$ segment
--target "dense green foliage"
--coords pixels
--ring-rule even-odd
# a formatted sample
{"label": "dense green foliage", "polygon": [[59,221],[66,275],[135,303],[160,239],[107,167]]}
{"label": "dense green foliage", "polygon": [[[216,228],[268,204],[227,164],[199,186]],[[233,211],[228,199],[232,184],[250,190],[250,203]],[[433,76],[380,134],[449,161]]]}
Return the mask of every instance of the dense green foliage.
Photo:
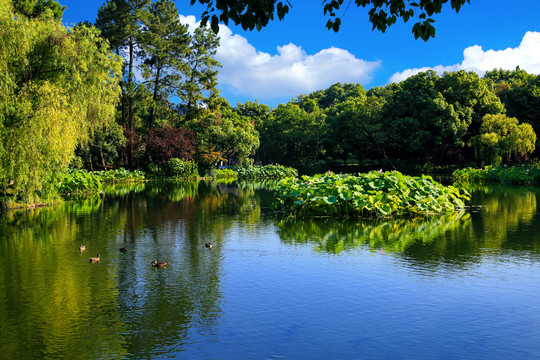
{"label": "dense green foliage", "polygon": [[55,0],[14,0],[13,5],[14,9],[17,14],[21,14],[29,18],[35,18],[39,17],[43,15],[49,10],[53,16],[55,20],[60,20],[66,7],[61,5]]}
{"label": "dense green foliage", "polygon": [[184,178],[197,177],[198,175],[198,167],[196,163],[192,161],[187,161],[176,158],[173,158],[168,161],[166,165],[167,175],[171,177],[180,177]]}
{"label": "dense green foliage", "polygon": [[471,143],[475,150],[476,156],[492,165],[499,165],[502,161],[503,157],[510,159],[512,155],[525,156],[535,150],[536,136],[531,124],[520,124],[516,118],[509,118],[502,114],[494,115],[487,114],[483,119],[479,134],[471,139]]}
{"label": "dense green foliage", "polygon": [[[540,133],[540,76],[528,73],[518,67],[513,71],[499,69],[487,72],[485,75],[486,80],[492,82],[497,94],[506,108],[508,116],[516,118],[521,122],[531,124],[536,133]],[[540,141],[538,137],[536,141]]]}
{"label": "dense green foliage", "polygon": [[[384,33],[387,28],[396,22],[398,18],[406,22],[410,19],[416,19],[417,21],[412,28],[415,39],[419,37],[426,41],[430,38],[435,36],[435,32],[433,15],[442,13],[444,4],[450,0],[422,0],[418,1],[406,0],[356,0],[353,4],[369,9],[369,21],[374,28]],[[217,33],[219,29],[218,25],[220,21],[227,24],[230,19],[237,25],[241,25],[244,30],[256,28],[260,30],[267,25],[269,21],[274,19],[274,12],[281,21],[292,6],[289,1],[255,1],[243,0],[225,1],[203,0],[191,0],[191,5],[197,2],[208,5],[201,17],[204,25],[210,20],[212,29]],[[341,24],[341,18],[336,15],[343,4],[344,0],[322,0],[324,14],[330,17],[325,27],[338,32]],[[463,5],[471,0],[452,0],[450,5],[452,10],[458,13]],[[352,1],[347,1],[345,7],[351,6]]]}
{"label": "dense green foliage", "polygon": [[238,172],[234,170],[231,168],[225,168],[221,169],[218,169],[216,172],[215,177],[218,179],[237,179],[238,177]]}
{"label": "dense green foliage", "polygon": [[[480,78],[476,73],[462,71],[438,75],[433,71],[427,71],[410,77],[400,83],[364,90],[360,85],[336,83],[327,89],[300,96],[272,110],[266,110],[260,105],[251,103],[238,107],[238,111],[250,112],[260,136],[260,146],[255,155],[255,160],[264,163],[277,162],[303,170],[314,164],[322,164],[322,170],[331,169],[338,163],[343,165],[358,164],[360,170],[371,170],[374,159],[377,167],[398,168],[405,162],[414,162],[418,167],[428,163],[438,167],[467,162],[488,161],[485,149],[501,150],[501,160],[508,162],[523,161],[535,153],[534,124],[504,116],[506,108],[498,94],[497,86],[491,78]],[[505,128],[504,132],[513,134],[494,147],[478,141],[483,133],[492,133],[489,119],[500,119],[498,128]],[[522,93],[538,91],[533,87],[522,88]],[[522,70],[517,69],[509,74],[523,74]],[[540,76],[531,75],[537,82]],[[352,171],[342,167],[343,171]]]}
{"label": "dense green foliage", "polygon": [[[96,24],[104,36],[124,59],[126,75],[121,83],[123,94],[117,117],[118,121],[124,128],[127,145],[118,152],[121,156],[121,165],[129,168],[152,167],[152,172],[157,168],[150,163],[156,162],[158,167],[173,158],[194,159],[202,175],[211,173],[219,161],[230,160],[236,163],[246,163],[259,145],[258,136],[251,119],[238,113],[224,100],[218,97],[217,82],[217,70],[220,66],[215,56],[219,43],[219,38],[207,28],[201,27],[189,33],[187,26],[180,23],[176,6],[171,0],[108,0],[99,10]],[[138,68],[143,78],[137,78],[134,74]]]}
{"label": "dense green foliage", "polygon": [[301,179],[289,178],[281,181],[280,186],[277,191],[276,207],[284,210],[291,215],[309,216],[366,217],[413,216],[420,214],[432,214],[451,213],[464,206],[464,201],[469,198],[468,192],[450,186],[446,187],[434,181],[430,176],[414,177],[407,176],[395,171],[391,172],[374,171],[357,176],[349,175],[339,175],[329,172],[311,177],[303,175]]}
{"label": "dense green foliage", "polygon": [[144,181],[146,178],[145,173],[139,170],[129,171],[123,168],[118,168],[120,169],[101,171],[94,171],[90,173],[97,176],[102,183],[124,183],[137,182]]}
{"label": "dense green foliage", "polygon": [[82,193],[94,193],[101,190],[104,184],[106,184],[140,182],[145,180],[145,174],[140,171],[130,171],[120,168],[115,170],[97,171],[89,172],[85,170],[81,170],[71,169],[58,173],[54,183],[54,185],[59,193],[63,195],[78,195]]}
{"label": "dense green foliage", "polygon": [[73,195],[88,192],[95,192],[101,190],[102,184],[99,175],[83,170],[67,170],[69,171],[58,173],[56,185],[59,193],[65,195]]}
{"label": "dense green foliage", "polygon": [[453,179],[457,182],[467,184],[490,183],[502,183],[519,185],[535,183],[540,183],[540,165],[537,164],[533,165],[529,165],[513,166],[509,167],[505,166],[487,166],[483,169],[473,168],[466,168],[457,170],[453,172]]}
{"label": "dense green foliage", "polygon": [[71,29],[63,27],[47,11],[43,16],[33,19],[14,16],[10,2],[2,1],[0,5],[0,23],[2,27],[2,45],[0,49],[0,137],[0,188],[6,188],[11,183],[15,196],[24,202],[34,202],[53,195],[52,180],[57,172],[67,167],[73,158],[76,146],[86,142],[92,132],[113,119],[119,92],[118,82],[121,74],[121,64],[118,58],[110,53],[106,42],[100,38],[97,29],[81,26]]}
{"label": "dense green foliage", "polygon": [[298,172],[296,169],[277,164],[267,165],[235,166],[231,168],[221,169],[217,169],[216,178],[236,178],[244,180],[249,179],[280,179],[298,176]]}
{"label": "dense green foliage", "polygon": [[281,165],[276,164],[272,165],[273,164],[264,166],[257,165],[245,167],[237,167],[233,168],[238,172],[238,178],[243,179],[254,179],[258,178],[269,179],[280,179],[282,178],[298,176],[298,173],[295,169]]}

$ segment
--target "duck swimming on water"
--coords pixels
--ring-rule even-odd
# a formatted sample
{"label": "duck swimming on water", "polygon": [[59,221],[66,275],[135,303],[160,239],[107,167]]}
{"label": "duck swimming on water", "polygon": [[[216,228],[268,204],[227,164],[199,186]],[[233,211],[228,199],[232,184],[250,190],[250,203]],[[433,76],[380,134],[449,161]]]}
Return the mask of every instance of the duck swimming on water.
{"label": "duck swimming on water", "polygon": [[100,262],[100,254],[98,253],[96,257],[93,257],[89,258],[89,262]]}
{"label": "duck swimming on water", "polygon": [[155,260],[153,261],[151,262],[153,263],[151,263],[153,267],[166,267],[168,266],[168,262],[158,262]]}

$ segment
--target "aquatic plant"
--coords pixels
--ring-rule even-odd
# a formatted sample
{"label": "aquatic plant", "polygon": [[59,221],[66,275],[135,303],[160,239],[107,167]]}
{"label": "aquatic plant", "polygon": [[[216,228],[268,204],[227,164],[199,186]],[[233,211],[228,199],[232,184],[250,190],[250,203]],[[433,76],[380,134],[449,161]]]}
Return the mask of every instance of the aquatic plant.
{"label": "aquatic plant", "polygon": [[109,183],[130,182],[141,181],[145,180],[145,173],[139,170],[130,171],[123,168],[118,169],[101,171],[95,171],[91,174],[97,175],[103,183]]}
{"label": "aquatic plant", "polygon": [[296,169],[277,164],[273,164],[269,165],[264,165],[236,166],[224,169],[217,169],[216,178],[227,178],[250,179],[280,179],[293,176],[298,176],[298,172]]}
{"label": "aquatic plant", "polygon": [[452,176],[455,182],[464,184],[471,183],[495,183],[518,184],[528,184],[540,182],[540,165],[536,164],[531,165],[509,166],[487,166],[483,169],[473,168],[465,168],[454,171]]}
{"label": "aquatic plant", "polygon": [[296,169],[277,164],[272,164],[263,166],[259,165],[255,165],[246,167],[234,167],[233,169],[238,172],[238,179],[245,179],[264,178],[269,179],[271,178],[278,179],[295,176],[298,176],[298,173]]}
{"label": "aquatic plant", "polygon": [[225,169],[218,169],[215,177],[218,179],[234,179],[238,178],[238,172],[232,169],[228,168],[223,168]]}
{"label": "aquatic plant", "polygon": [[98,175],[84,170],[68,169],[69,170],[57,174],[55,183],[59,193],[66,195],[71,195],[79,193],[98,191],[101,189],[102,184]]}
{"label": "aquatic plant", "polygon": [[274,208],[284,210],[288,215],[348,217],[358,218],[363,217],[378,218],[385,217],[415,215],[420,214],[424,215],[450,213],[464,207],[464,201],[469,199],[469,194],[465,191],[452,186],[446,187],[433,180],[431,176],[411,177],[396,171],[386,172],[381,170],[355,175],[336,174],[329,172],[312,176],[303,176],[299,178],[288,178],[281,181],[276,191],[277,197]]}

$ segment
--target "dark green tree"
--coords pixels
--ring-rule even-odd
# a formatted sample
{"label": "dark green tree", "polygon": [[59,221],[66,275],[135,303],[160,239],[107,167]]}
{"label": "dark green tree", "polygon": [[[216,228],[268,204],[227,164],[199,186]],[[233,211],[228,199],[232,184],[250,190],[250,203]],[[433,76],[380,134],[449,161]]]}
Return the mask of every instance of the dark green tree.
{"label": "dark green tree", "polygon": [[[135,130],[134,118],[135,114],[135,101],[136,87],[134,71],[136,56],[136,49],[139,43],[139,37],[141,29],[141,19],[150,4],[150,0],[107,0],[98,11],[98,16],[96,20],[96,27],[101,30],[103,37],[108,40],[112,47],[125,59],[124,79],[122,82],[123,98],[122,110],[128,110],[122,112],[122,120],[127,131],[133,133]],[[127,152],[128,164],[131,168],[134,152],[134,148],[131,135],[128,138],[128,150]]]}
{"label": "dark green tree", "polygon": [[395,157],[404,155],[408,158],[414,158],[440,162],[456,161],[465,156],[473,155],[467,153],[465,145],[471,137],[477,135],[484,115],[489,114],[497,114],[504,111],[504,107],[490,87],[476,73],[463,71],[447,73],[440,77],[433,71],[427,71],[410,77],[399,84],[399,90],[394,92],[384,109],[385,127],[387,134],[387,150]]}
{"label": "dark green tree", "polygon": [[475,136],[478,132],[482,122],[483,117],[487,114],[497,114],[506,112],[504,106],[489,83],[479,77],[477,73],[462,70],[456,72],[444,73],[437,83],[437,87],[446,100],[454,109],[458,114],[461,122],[469,125],[468,132],[470,136]]}
{"label": "dark green tree", "polygon": [[[254,154],[259,145],[259,135],[255,128],[254,121],[249,117],[241,114],[231,107],[225,99],[220,98],[216,103],[217,105],[213,111],[208,111],[197,119],[191,119],[189,127],[195,135],[195,140],[197,148],[196,155],[197,161],[205,163],[209,160],[213,163],[206,165],[215,165],[218,160],[231,160],[235,163],[240,164],[248,163],[248,157]],[[211,157],[207,155],[214,153]],[[207,166],[203,164],[203,168]]]}
{"label": "dark green tree", "polygon": [[92,170],[101,169],[108,169],[117,166],[119,159],[118,149],[126,145],[126,140],[122,127],[117,123],[112,121],[95,130],[90,140],[86,143],[79,146],[75,153],[81,165]]}
{"label": "dark green tree", "polygon": [[294,102],[309,112],[307,109],[309,107],[308,103],[300,104],[307,99],[312,99],[316,101],[318,107],[324,110],[342,102],[351,97],[365,97],[366,92],[362,85],[349,83],[345,84],[337,83],[324,90],[318,90],[313,92],[306,96],[304,95],[299,96]]}
{"label": "dark green tree", "polygon": [[218,61],[214,58],[219,44],[219,37],[207,28],[199,27],[195,31],[191,38],[188,54],[185,60],[187,64],[184,75],[184,82],[178,91],[177,95],[183,100],[183,111],[188,121],[198,117],[200,112],[206,109],[215,107],[216,103],[219,98],[219,92],[217,88],[217,68],[221,66]]}
{"label": "dark green tree", "polygon": [[281,164],[293,166],[298,166],[317,159],[322,150],[322,140],[321,136],[325,115],[321,112],[317,112],[308,113],[295,104],[291,103],[286,105],[280,104],[277,108],[272,111],[261,136],[265,141],[265,146],[260,148],[260,156],[268,163],[272,163],[277,162]]}
{"label": "dark green tree", "polygon": [[144,13],[142,17],[144,26],[140,36],[141,57],[145,60],[140,67],[142,74],[146,81],[146,86],[152,90],[152,97],[149,105],[148,130],[150,133],[155,126],[156,111],[161,108],[170,108],[169,99],[180,88],[183,75],[186,69],[186,59],[188,55],[189,37],[186,26],[181,24],[178,17],[178,11],[174,3],[169,0],[159,0],[151,5],[148,12]]}
{"label": "dark green tree", "polygon": [[427,71],[410,77],[399,84],[400,90],[395,92],[385,108],[383,116],[389,121],[386,128],[387,140],[390,144],[388,148],[393,157],[422,158],[432,157],[453,136],[458,134],[451,133],[451,129],[459,130],[451,126],[458,121],[457,115],[447,103],[443,96],[436,88],[436,84],[439,78],[434,71]]}
{"label": "dark green tree", "polygon": [[518,67],[514,70],[502,70],[502,69],[486,72],[484,78],[492,82],[497,94],[506,108],[508,116],[517,118],[520,122],[528,123],[532,125],[536,133],[540,133],[540,75],[529,74]]}
{"label": "dark green tree", "polygon": [[270,116],[270,109],[268,105],[263,104],[259,104],[258,101],[253,102],[248,101],[244,104],[238,103],[235,110],[239,115],[244,117],[248,119],[254,125],[254,129],[257,131],[259,144],[258,148],[254,155],[254,160],[259,163],[261,162],[265,162],[267,161],[260,156],[264,156],[265,152],[264,151],[260,151],[260,147],[267,143],[264,137],[266,135],[265,128],[269,120]]}
{"label": "dark green tree", "polygon": [[359,146],[359,140],[362,134],[360,113],[362,114],[366,99],[365,93],[363,97],[351,97],[344,101],[339,103],[331,108],[326,113],[325,129],[323,140],[323,145],[326,152],[326,156],[330,156],[334,158],[341,158],[346,166],[348,157],[353,154],[358,155],[357,150]]}

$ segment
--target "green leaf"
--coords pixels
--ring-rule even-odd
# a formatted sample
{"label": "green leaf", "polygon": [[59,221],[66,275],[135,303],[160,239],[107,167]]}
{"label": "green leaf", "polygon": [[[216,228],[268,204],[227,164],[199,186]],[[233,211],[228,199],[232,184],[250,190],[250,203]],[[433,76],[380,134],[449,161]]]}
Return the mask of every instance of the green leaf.
{"label": "green leaf", "polygon": [[333,24],[332,28],[334,32],[338,32],[340,28],[341,23],[341,19],[340,18],[336,18]]}
{"label": "green leaf", "polygon": [[211,21],[211,27],[212,31],[216,34],[218,34],[219,30],[219,20],[217,16],[215,15],[213,15]]}

